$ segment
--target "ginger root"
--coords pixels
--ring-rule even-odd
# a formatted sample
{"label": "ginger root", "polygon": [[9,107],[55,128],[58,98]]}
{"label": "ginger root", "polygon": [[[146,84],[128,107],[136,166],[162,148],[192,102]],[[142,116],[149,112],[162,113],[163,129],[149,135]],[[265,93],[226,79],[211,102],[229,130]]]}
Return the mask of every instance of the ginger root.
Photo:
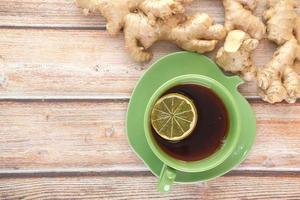
{"label": "ginger root", "polygon": [[267,64],[260,70],[258,71],[257,78],[257,82],[259,90],[259,93],[263,100],[272,103],[280,102],[284,100],[290,103],[294,103],[299,96],[300,98],[300,78],[296,71],[294,70],[293,66],[296,59],[300,60],[300,47],[295,38],[293,37],[279,48],[274,54],[272,60]]}
{"label": "ginger root", "polygon": [[166,20],[173,15],[186,13],[185,12],[185,10],[184,5],[185,5],[192,2],[194,0],[145,0],[144,2],[140,4],[139,8],[145,13],[150,21],[151,24],[154,24],[158,18],[159,19]]}
{"label": "ginger root", "polygon": [[144,1],[145,0],[76,0],[78,7],[82,8],[85,15],[96,12],[99,12],[106,18],[107,22],[106,28],[111,35],[115,35],[118,34],[124,25],[124,20],[125,16],[131,12],[132,12],[137,9],[140,3]]}
{"label": "ginger root", "polygon": [[225,9],[225,27],[228,32],[232,30],[237,29],[242,30],[247,33],[253,38],[260,40],[264,37],[266,32],[266,28],[262,21],[257,17],[252,14],[252,12],[256,7],[256,0],[223,0],[223,5]]}
{"label": "ginger root", "polygon": [[77,0],[78,7],[81,7],[86,14],[98,11],[107,19],[107,29],[111,35],[116,35],[123,27],[125,38],[125,44],[131,56],[137,61],[142,62],[150,60],[153,54],[147,50],[154,42],[163,40],[173,42],[178,46],[186,50],[202,53],[212,51],[215,47],[218,41],[222,39],[226,36],[225,28],[221,25],[214,25],[213,19],[206,14],[197,14],[190,17],[186,15],[184,6],[194,0]]}
{"label": "ginger root", "polygon": [[152,53],[146,50],[153,45],[155,42],[163,40],[172,42],[183,49],[200,53],[211,51],[214,49],[218,41],[222,39],[226,36],[225,28],[221,25],[214,25],[213,19],[206,14],[200,13],[190,17],[183,14],[179,14],[173,15],[167,19],[163,20],[157,20],[156,23],[152,24],[148,17],[142,12],[128,14],[127,17],[126,15],[124,30],[126,46],[134,60],[141,62],[147,61],[151,59]]}
{"label": "ginger root", "polygon": [[297,5],[296,1],[292,0],[269,0],[268,3],[269,9],[265,11],[263,16],[264,18],[267,22],[267,35],[268,39],[275,42],[276,44],[281,45],[293,38],[295,33],[296,40],[297,39],[299,43],[300,41],[300,18],[297,14],[295,10],[297,6]]}
{"label": "ginger root", "polygon": [[216,62],[223,70],[235,73],[239,73],[245,81],[250,81],[254,79],[256,75],[256,68],[252,61],[251,55],[252,51],[256,49],[259,43],[258,39],[253,39],[246,33],[240,30],[234,30],[229,32],[227,36],[225,41],[224,46],[219,49],[216,57]]}
{"label": "ginger root", "polygon": [[169,17],[173,14],[180,13],[184,13],[185,11],[183,5],[191,2],[194,0],[76,0],[78,7],[82,8],[85,15],[96,12],[100,12],[107,20],[107,28],[108,32],[112,35],[117,35],[124,26],[125,22],[125,16],[130,13],[134,12],[138,9],[141,9],[145,14],[149,16],[149,19],[153,22],[157,18],[165,19]]}

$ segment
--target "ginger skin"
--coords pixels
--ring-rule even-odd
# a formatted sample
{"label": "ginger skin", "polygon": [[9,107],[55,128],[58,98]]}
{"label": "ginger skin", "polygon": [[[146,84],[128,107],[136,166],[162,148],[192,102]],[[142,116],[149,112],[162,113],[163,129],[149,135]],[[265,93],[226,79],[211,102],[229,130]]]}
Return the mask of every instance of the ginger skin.
{"label": "ginger skin", "polygon": [[296,72],[293,67],[295,60],[300,60],[300,47],[295,38],[294,37],[288,41],[280,47],[277,50],[274,54],[272,60],[268,63],[260,70],[258,71],[257,78],[257,82],[259,90],[259,93],[263,100],[272,103],[280,102],[284,100],[290,103],[294,103],[299,96],[300,98],[300,77]]}
{"label": "ginger skin", "polygon": [[86,14],[99,11],[107,20],[107,29],[111,35],[116,35],[123,27],[125,38],[125,44],[130,54],[135,60],[140,62],[149,61],[152,57],[152,53],[147,51],[155,42],[163,40],[173,42],[178,46],[186,50],[201,53],[212,51],[215,47],[218,41],[222,39],[226,36],[226,29],[221,25],[214,25],[213,19],[206,14],[197,14],[190,17],[186,15],[184,6],[194,0],[77,0],[78,7],[81,7]]}
{"label": "ginger skin", "polygon": [[147,16],[150,21],[151,24],[154,24],[157,20],[158,18],[164,20],[166,20],[173,15],[186,13],[185,12],[184,4],[185,5],[190,3],[194,0],[145,0],[144,2],[139,5],[139,7]]}
{"label": "ginger skin", "polygon": [[235,29],[242,30],[247,33],[253,38],[260,40],[264,37],[266,32],[266,28],[262,21],[257,17],[253,15],[251,11],[255,9],[256,5],[256,0],[223,0],[223,5],[225,9],[225,27],[228,32]]}
{"label": "ginger skin", "polygon": [[120,31],[124,25],[124,17],[131,12],[133,12],[143,0],[76,0],[76,2],[77,6],[83,9],[83,14],[87,15],[91,13],[99,12],[106,18],[107,22],[106,28],[111,35],[117,35]]}
{"label": "ginger skin", "polygon": [[107,21],[107,25],[106,27],[108,31],[111,35],[117,35],[124,26],[125,22],[125,16],[139,9],[140,9],[149,16],[150,20],[152,20],[153,24],[156,18],[160,18],[165,19],[169,17],[173,14],[180,13],[184,13],[185,11],[183,5],[191,2],[194,0],[162,0],[164,1],[158,0],[76,0],[78,7],[82,8],[85,15],[92,13],[98,12],[105,17]]}
{"label": "ginger skin", "polygon": [[125,38],[125,44],[130,54],[135,60],[140,62],[149,61],[152,57],[152,53],[147,51],[155,42],[163,40],[173,42],[178,46],[186,50],[201,53],[212,51],[215,47],[218,41],[222,39],[226,36],[226,29],[221,25],[214,25],[213,19],[206,14],[197,14],[191,17],[185,15],[185,5],[193,1],[194,0],[113,0],[77,0],[77,4],[86,14],[99,11],[107,20],[107,29],[111,35],[116,35],[123,27]]}
{"label": "ginger skin", "polygon": [[239,73],[245,81],[250,81],[254,79],[256,75],[256,68],[253,63],[251,56],[252,52],[258,47],[259,41],[255,39],[250,38],[248,34],[242,31],[238,30],[234,30],[229,32],[227,36],[225,41],[224,46],[219,49],[216,57],[216,62],[223,70],[235,73]]}
{"label": "ginger skin", "polygon": [[152,53],[147,51],[148,48],[152,46],[156,42],[161,40],[172,42],[183,49],[190,51],[201,53],[212,51],[215,47],[218,41],[222,39],[226,36],[226,31],[222,25],[213,25],[213,19],[206,14],[199,14],[189,17],[183,14],[174,15],[166,20],[159,20],[153,25],[144,13],[138,12],[140,13],[131,13],[126,16],[124,30],[126,46],[134,60],[140,62],[144,62],[150,60],[152,56]]}
{"label": "ginger skin", "polygon": [[275,42],[276,44],[281,45],[293,38],[295,33],[296,40],[297,39],[299,43],[300,41],[300,18],[297,14],[295,10],[297,6],[297,5],[296,1],[292,0],[269,0],[268,3],[269,9],[265,11],[263,16],[267,23],[267,35],[268,39]]}

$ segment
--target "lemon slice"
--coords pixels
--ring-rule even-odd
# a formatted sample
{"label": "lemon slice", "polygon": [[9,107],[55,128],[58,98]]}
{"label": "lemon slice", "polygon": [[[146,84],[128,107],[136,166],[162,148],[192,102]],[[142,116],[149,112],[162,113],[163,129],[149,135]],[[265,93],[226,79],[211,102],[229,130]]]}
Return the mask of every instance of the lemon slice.
{"label": "lemon slice", "polygon": [[170,93],[160,98],[155,104],[152,110],[151,115],[151,122],[152,126],[157,133],[163,138],[167,140],[175,141],[184,139],[191,134],[195,127],[197,122],[197,113],[196,109],[192,100],[185,96],[177,93]]}

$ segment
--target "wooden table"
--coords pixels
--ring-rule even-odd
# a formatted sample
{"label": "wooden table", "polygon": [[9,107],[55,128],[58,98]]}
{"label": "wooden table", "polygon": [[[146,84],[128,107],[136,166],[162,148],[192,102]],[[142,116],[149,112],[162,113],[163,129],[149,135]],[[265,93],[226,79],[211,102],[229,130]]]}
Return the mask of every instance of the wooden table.
{"label": "wooden table", "polygon": [[[122,36],[111,38],[105,30],[105,20],[98,15],[91,17],[84,17],[72,1],[52,0],[0,0],[0,7],[0,164],[0,199],[53,199],[57,198],[76,199],[101,198],[114,199],[145,199],[152,198],[187,199],[300,199],[300,102],[290,105],[283,103],[272,105],[265,103],[257,96],[255,83],[249,83],[241,86],[240,90],[248,99],[257,115],[257,138],[253,149],[246,161],[231,172],[220,178],[204,183],[184,185],[175,185],[171,193],[163,195],[156,191],[156,179],[129,147],[125,132],[125,116],[129,98],[133,88],[149,64],[139,64],[132,61],[124,49],[124,42]],[[214,16],[217,22],[223,22],[223,10],[220,0],[200,0],[189,7],[189,12],[205,11]],[[276,46],[269,42],[263,40],[255,54],[255,61],[260,67],[269,60]],[[153,61],[162,56],[178,50],[173,44],[159,43],[152,48],[155,53]],[[258,13],[262,11],[265,1],[260,1]]]}

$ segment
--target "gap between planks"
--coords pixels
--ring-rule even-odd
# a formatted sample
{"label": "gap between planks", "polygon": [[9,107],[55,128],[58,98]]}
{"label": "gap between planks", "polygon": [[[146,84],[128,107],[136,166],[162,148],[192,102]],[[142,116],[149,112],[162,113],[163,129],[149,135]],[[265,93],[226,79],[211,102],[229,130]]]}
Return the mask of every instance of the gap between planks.
{"label": "gap between planks", "polygon": [[[7,97],[5,96],[0,96],[0,101],[57,101],[55,100],[62,101],[77,101],[85,100],[90,101],[88,100],[95,101],[129,101],[131,97],[131,95],[94,95],[90,96],[86,95],[74,96],[56,96],[58,95],[50,96],[11,96],[11,95]],[[243,96],[248,100],[252,102],[253,101],[262,101],[260,97],[254,96]],[[298,101],[300,100],[299,98]]]}
{"label": "gap between planks", "polygon": [[0,29],[19,29],[40,30],[106,30],[106,26],[105,25],[95,26],[88,26],[84,27],[80,26],[69,26],[71,27],[65,26],[49,26],[31,25],[22,26],[18,25],[0,25]]}
{"label": "gap between planks", "polygon": [[34,101],[104,101],[102,102],[109,101],[115,101],[120,102],[118,101],[124,102],[124,101],[128,102],[130,98],[130,96],[126,95],[94,95],[90,96],[86,95],[70,96],[63,96],[65,95],[59,96],[55,95],[51,96],[12,96],[11,95],[7,97],[0,96],[0,101],[28,101],[28,102],[32,101],[36,102]]}
{"label": "gap between planks", "polygon": [[[82,96],[17,96],[1,97],[0,95],[0,102],[103,102],[101,103],[110,102],[116,102],[114,103],[123,102],[129,102],[131,97],[132,96],[125,95],[107,96],[103,95],[95,96],[86,96],[80,95]],[[255,96],[254,96],[244,96],[249,103],[268,103],[264,101],[259,97]],[[285,104],[287,103],[283,101],[278,103],[276,104]],[[300,103],[300,98],[298,98],[295,103]]]}
{"label": "gap between planks", "polygon": [[[155,176],[145,167],[136,167],[134,168],[130,167],[126,167],[114,166],[116,167],[100,168],[102,169],[94,168],[74,168],[50,169],[28,170],[0,170],[0,179],[7,178],[11,178],[42,177],[67,177],[90,176],[114,177],[151,176]],[[235,169],[223,175],[228,177],[233,176],[243,176],[260,177],[264,176],[275,177],[300,176],[300,171],[293,169],[287,169],[265,170],[257,169],[259,170],[248,169]]]}

